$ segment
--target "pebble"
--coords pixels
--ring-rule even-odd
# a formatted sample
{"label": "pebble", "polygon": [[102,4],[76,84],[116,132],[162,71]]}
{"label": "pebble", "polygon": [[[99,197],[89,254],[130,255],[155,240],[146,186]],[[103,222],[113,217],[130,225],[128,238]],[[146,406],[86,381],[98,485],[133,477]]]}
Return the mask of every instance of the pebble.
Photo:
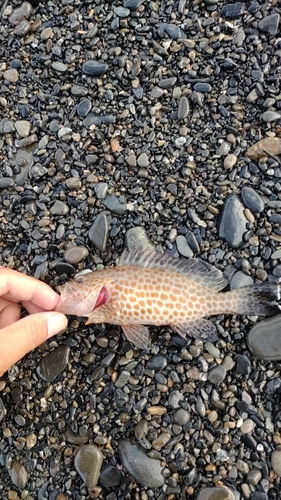
{"label": "pebble", "polygon": [[89,252],[87,248],[83,246],[74,246],[67,249],[64,255],[64,259],[71,264],[77,264],[82,261],[88,256]]}
{"label": "pebble", "polygon": [[232,19],[239,18],[244,11],[245,9],[245,3],[241,2],[236,2],[234,3],[230,3],[223,5],[221,11],[223,16],[224,16],[229,19]]}
{"label": "pebble", "polygon": [[120,215],[124,215],[127,211],[128,210],[127,203],[124,202],[119,199],[121,198],[113,194],[111,195],[107,195],[105,199],[104,198],[104,203],[105,207],[109,209],[112,212]]}
{"label": "pebble", "polygon": [[88,488],[93,488],[97,485],[103,460],[103,455],[99,449],[95,445],[89,444],[90,445],[85,445],[80,448],[75,455],[74,464],[77,471]]}
{"label": "pebble", "polygon": [[278,449],[281,447],[277,447],[279,448],[274,451],[273,450],[271,457],[271,461],[272,467],[277,476],[281,477],[281,449]]}
{"label": "pebble", "polygon": [[15,25],[25,18],[27,20],[30,16],[32,11],[32,7],[30,3],[24,1],[20,6],[14,9],[9,17],[9,23]]}
{"label": "pebble", "polygon": [[2,399],[1,398],[0,396],[0,423],[3,420],[6,414],[6,409]]}
{"label": "pebble", "polygon": [[103,182],[98,182],[94,187],[95,193],[98,199],[103,199],[106,197],[108,190],[108,184]]}
{"label": "pebble", "polygon": [[17,69],[13,68],[6,70],[3,75],[5,80],[6,80],[12,83],[16,83],[17,82],[19,77],[19,73],[18,73]]}
{"label": "pebble", "polygon": [[248,346],[253,356],[259,359],[264,360],[270,360],[277,361],[281,360],[281,345],[280,326],[281,314],[276,316],[260,321],[253,326],[250,330],[247,340]]}
{"label": "pebble", "polygon": [[229,155],[228,153],[224,160],[224,168],[228,170],[230,170],[234,167],[237,162],[238,157],[234,154],[230,153]]}
{"label": "pebble", "polygon": [[262,212],[264,209],[264,202],[261,196],[252,188],[248,186],[246,186],[242,188],[241,193],[243,201],[245,204],[251,211],[256,212]]}
{"label": "pebble", "polygon": [[167,365],[167,361],[165,357],[161,355],[158,354],[153,356],[147,361],[147,368],[150,370],[163,370]]}
{"label": "pebble", "polygon": [[82,68],[83,73],[94,77],[100,76],[107,72],[108,70],[108,65],[105,63],[93,60],[88,60],[83,63]]}
{"label": "pebble", "polygon": [[247,275],[242,271],[236,271],[238,272],[234,273],[230,281],[230,289],[232,290],[245,286],[249,286],[253,285],[254,281],[252,277],[248,275]]}
{"label": "pebble", "polygon": [[217,366],[211,369],[208,374],[208,381],[213,384],[217,385],[221,384],[224,380],[226,375],[226,369],[224,365],[217,365]]}
{"label": "pebble", "polygon": [[245,154],[249,159],[257,160],[263,157],[271,155],[277,156],[277,155],[281,154],[281,138],[277,137],[267,137],[262,139],[249,148],[247,150]]}
{"label": "pebble", "polygon": [[274,36],[277,34],[280,20],[280,15],[277,13],[273,13],[273,14],[266,16],[258,22],[258,28],[262,31],[269,34],[270,36]]}
{"label": "pebble", "polygon": [[78,114],[80,118],[85,118],[88,114],[90,111],[92,107],[92,103],[90,99],[82,99],[78,105],[77,108],[77,114]]}
{"label": "pebble", "polygon": [[102,486],[107,488],[118,487],[121,483],[124,477],[124,475],[122,471],[111,465],[109,465],[102,470],[100,476],[99,481]]}
{"label": "pebble", "polygon": [[251,363],[249,359],[246,355],[240,355],[237,360],[237,364],[236,367],[237,371],[243,375],[248,376],[250,375],[251,371]]}
{"label": "pebble", "polygon": [[101,213],[96,217],[95,221],[89,230],[88,236],[91,241],[97,248],[103,252],[106,250],[107,240],[109,231],[109,227],[107,218],[105,214]]}
{"label": "pebble", "polygon": [[136,226],[136,227],[128,229],[125,236],[125,244],[128,250],[130,251],[136,249],[144,250],[149,249],[153,250],[154,249],[154,245],[153,244],[149,239],[145,230],[142,226]]}
{"label": "pebble", "polygon": [[0,179],[0,189],[5,189],[14,185],[14,179],[10,178],[3,177],[1,178]]}
{"label": "pebble", "polygon": [[50,211],[52,215],[57,215],[61,216],[65,215],[69,212],[69,208],[66,203],[63,202],[59,200],[56,200],[54,204],[51,208]]}
{"label": "pebble", "polygon": [[194,256],[193,252],[188,243],[186,239],[183,235],[179,235],[176,239],[176,243],[178,252],[184,257],[189,258]]}
{"label": "pebble", "polygon": [[220,213],[218,224],[218,229],[219,237],[225,239],[230,246],[234,248],[238,248],[244,244],[244,240],[243,237],[247,229],[247,220],[244,214],[244,208],[240,200],[236,194],[230,194],[226,199]]}
{"label": "pebble", "polygon": [[164,478],[161,473],[162,469],[160,460],[152,459],[145,453],[143,448],[138,444],[131,444],[129,438],[124,440],[120,440],[118,444],[118,452],[122,463],[124,467],[133,478],[139,483],[150,488],[157,488],[163,486],[164,482]]}
{"label": "pebble", "polygon": [[197,497],[196,495],[196,500],[236,500],[235,496],[232,490],[231,490],[225,486],[218,486],[216,487],[205,487],[199,490]]}
{"label": "pebble", "polygon": [[12,467],[8,470],[11,480],[15,486],[21,490],[23,490],[25,487],[27,483],[28,479],[28,474],[26,469],[19,461],[15,460],[12,463]]}
{"label": "pebble", "polygon": [[187,117],[189,113],[189,104],[188,100],[186,96],[182,96],[179,101],[177,115],[178,113],[178,119],[183,119]]}
{"label": "pebble", "polygon": [[264,122],[271,123],[271,122],[279,120],[281,117],[281,116],[278,112],[270,110],[263,112],[261,116],[261,117]]}
{"label": "pebble", "polygon": [[69,360],[70,350],[68,346],[61,345],[53,350],[52,352],[42,359],[37,369],[37,372],[40,378],[48,382],[52,382],[64,371],[67,366]]}
{"label": "pebble", "polygon": [[146,153],[141,153],[137,159],[137,164],[141,167],[148,167],[149,163],[149,159]]}
{"label": "pebble", "polygon": [[28,137],[30,133],[31,127],[31,123],[27,121],[23,120],[18,120],[20,121],[16,121],[14,125],[17,132],[21,137]]}

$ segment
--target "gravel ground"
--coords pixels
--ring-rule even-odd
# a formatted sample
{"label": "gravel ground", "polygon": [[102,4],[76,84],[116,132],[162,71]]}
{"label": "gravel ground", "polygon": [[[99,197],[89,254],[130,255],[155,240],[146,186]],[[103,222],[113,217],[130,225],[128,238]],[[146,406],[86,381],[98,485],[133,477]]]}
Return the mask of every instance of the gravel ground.
{"label": "gravel ground", "polygon": [[[262,281],[278,282],[281,275],[281,170],[278,156],[281,152],[280,33],[280,6],[276,0],[227,3],[219,0],[193,1],[99,0],[51,0],[40,3],[5,0],[1,9],[0,44],[0,213],[1,265],[35,276],[55,287],[82,270],[112,265],[125,248],[152,246],[175,255],[201,257],[225,272],[231,288]],[[127,499],[230,499],[272,500],[280,498],[281,456],[281,363],[280,317],[258,322],[256,318],[222,316],[215,318],[219,340],[205,344],[198,340],[183,341],[168,328],[151,328],[152,342],[148,351],[140,351],[128,343],[118,328],[109,325],[85,326],[84,321],[70,317],[69,330],[30,353],[0,380],[0,495],[2,499],[53,500],[99,498],[108,500]]]}

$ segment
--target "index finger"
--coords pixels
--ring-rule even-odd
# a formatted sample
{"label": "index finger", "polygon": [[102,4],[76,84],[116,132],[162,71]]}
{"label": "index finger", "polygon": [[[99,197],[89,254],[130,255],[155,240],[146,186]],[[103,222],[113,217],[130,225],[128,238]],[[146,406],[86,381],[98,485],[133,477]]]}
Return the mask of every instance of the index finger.
{"label": "index finger", "polygon": [[33,304],[44,310],[53,310],[59,301],[61,297],[46,284],[34,278],[4,267],[0,267],[0,296],[15,302],[28,302]]}

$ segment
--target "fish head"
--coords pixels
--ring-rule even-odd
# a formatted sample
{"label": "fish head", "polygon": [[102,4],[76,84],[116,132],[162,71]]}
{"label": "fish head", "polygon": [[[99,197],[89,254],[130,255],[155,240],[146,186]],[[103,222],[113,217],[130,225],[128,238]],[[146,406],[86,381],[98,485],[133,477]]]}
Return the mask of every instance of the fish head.
{"label": "fish head", "polygon": [[99,272],[91,272],[84,275],[79,276],[63,285],[59,286],[58,289],[61,298],[55,310],[64,313],[79,316],[84,316],[88,317],[96,308],[107,303],[110,299],[110,280],[105,280],[104,278],[96,276]]}

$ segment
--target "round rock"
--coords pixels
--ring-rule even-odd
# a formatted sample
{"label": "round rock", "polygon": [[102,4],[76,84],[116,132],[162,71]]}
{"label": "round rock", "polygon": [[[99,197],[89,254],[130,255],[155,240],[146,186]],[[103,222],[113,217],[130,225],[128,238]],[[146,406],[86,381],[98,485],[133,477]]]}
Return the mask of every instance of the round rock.
{"label": "round rock", "polygon": [[162,469],[160,460],[153,459],[147,456],[143,448],[137,444],[131,444],[129,439],[120,441],[118,445],[118,451],[122,464],[132,477],[141,484],[150,488],[156,488],[161,487],[164,483],[164,478],[161,473]]}
{"label": "round rock", "polygon": [[262,212],[264,209],[264,202],[260,195],[252,188],[248,186],[244,186],[246,187],[243,187],[241,192],[242,198],[245,204],[248,208],[254,212]]}
{"label": "round rock", "polygon": [[99,478],[101,467],[103,460],[103,455],[97,447],[93,445],[83,445],[78,451],[75,456],[74,464],[77,471],[85,483],[89,488],[93,488],[97,485]]}
{"label": "round rock", "polygon": [[281,477],[281,449],[276,449],[272,454],[271,459],[272,467],[275,473],[280,477]]}
{"label": "round rock", "polygon": [[260,321],[253,326],[250,331],[247,340],[249,348],[254,356],[262,360],[275,360],[273,361],[281,360],[281,330],[280,326],[281,322],[281,314],[276,316]]}
{"label": "round rock", "polygon": [[88,256],[89,252],[87,248],[83,246],[74,246],[67,249],[64,255],[64,259],[71,264],[76,264],[82,261]]}

